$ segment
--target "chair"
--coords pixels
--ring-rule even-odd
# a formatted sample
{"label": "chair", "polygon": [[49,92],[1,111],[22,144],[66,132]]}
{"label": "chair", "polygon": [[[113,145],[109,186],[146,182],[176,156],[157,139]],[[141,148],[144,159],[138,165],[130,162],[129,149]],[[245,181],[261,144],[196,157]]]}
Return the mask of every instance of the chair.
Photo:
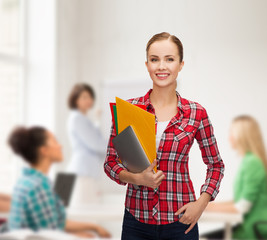
{"label": "chair", "polygon": [[258,240],[267,240],[267,238],[262,235],[263,233],[261,231],[262,228],[260,227],[265,226],[266,231],[264,232],[267,232],[267,221],[259,221],[257,222],[253,225],[253,229],[256,236]]}

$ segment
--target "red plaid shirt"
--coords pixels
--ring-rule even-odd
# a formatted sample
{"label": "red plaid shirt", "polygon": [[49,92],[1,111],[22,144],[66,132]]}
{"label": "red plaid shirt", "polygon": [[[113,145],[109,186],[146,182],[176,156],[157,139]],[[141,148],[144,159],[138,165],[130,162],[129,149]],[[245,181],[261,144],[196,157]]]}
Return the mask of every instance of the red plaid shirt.
{"label": "red plaid shirt", "polygon": [[[125,205],[126,209],[140,222],[151,224],[168,224],[179,220],[182,215],[176,216],[174,214],[179,208],[188,203],[196,200],[194,189],[189,174],[188,165],[190,149],[195,138],[199,145],[204,163],[207,165],[207,173],[205,182],[201,188],[201,192],[207,192],[212,196],[211,200],[214,200],[219,191],[220,183],[223,177],[224,169],[224,165],[219,153],[216,140],[213,134],[213,128],[210,122],[206,111],[200,104],[184,99],[177,92],[178,102],[178,114],[172,118],[163,134],[157,151],[158,169],[163,171],[166,176],[156,192],[150,188],[142,186],[137,191],[132,184],[128,184]],[[119,162],[119,158],[115,149],[112,143],[112,139],[117,135],[112,125],[111,131],[104,168],[107,175],[113,180],[122,185],[127,185],[119,180],[119,173],[126,168]],[[145,104],[148,112],[155,114],[155,111],[150,101],[149,96],[152,91],[152,88],[145,96],[128,100],[131,104]]]}

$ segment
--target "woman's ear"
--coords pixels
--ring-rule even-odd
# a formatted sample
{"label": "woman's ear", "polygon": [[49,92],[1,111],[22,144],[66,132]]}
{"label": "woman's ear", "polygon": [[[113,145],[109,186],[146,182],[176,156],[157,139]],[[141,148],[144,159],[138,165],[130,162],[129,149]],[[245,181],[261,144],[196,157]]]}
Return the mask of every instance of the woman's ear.
{"label": "woman's ear", "polygon": [[40,147],[38,153],[39,151],[39,156],[42,157],[46,157],[48,154],[48,150],[46,146],[42,146]]}
{"label": "woman's ear", "polygon": [[184,61],[183,60],[180,64],[179,73],[181,71],[184,65]]}
{"label": "woman's ear", "polygon": [[145,61],[145,64],[148,69],[148,61]]}

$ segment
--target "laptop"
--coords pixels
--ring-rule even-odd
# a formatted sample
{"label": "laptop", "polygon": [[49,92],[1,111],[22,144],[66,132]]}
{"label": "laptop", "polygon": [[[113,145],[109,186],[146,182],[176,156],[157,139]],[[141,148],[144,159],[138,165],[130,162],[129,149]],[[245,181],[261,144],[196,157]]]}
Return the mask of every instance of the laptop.
{"label": "laptop", "polygon": [[55,192],[60,198],[62,200],[65,207],[68,207],[70,202],[71,196],[73,191],[76,178],[76,174],[68,173],[58,173],[55,180],[54,189]]}

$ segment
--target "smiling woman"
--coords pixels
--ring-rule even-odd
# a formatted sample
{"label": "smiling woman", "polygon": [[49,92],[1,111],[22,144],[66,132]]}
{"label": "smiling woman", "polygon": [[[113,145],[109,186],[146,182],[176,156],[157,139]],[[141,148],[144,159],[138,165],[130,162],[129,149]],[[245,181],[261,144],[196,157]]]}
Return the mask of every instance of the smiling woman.
{"label": "smiling woman", "polygon": [[[224,165],[219,153],[212,126],[204,107],[197,103],[182,98],[176,90],[178,74],[184,66],[183,55],[183,47],[181,41],[175,36],[165,32],[154,35],[147,44],[147,57],[146,66],[153,83],[153,88],[144,96],[127,100],[131,103],[145,105],[147,111],[155,115],[156,122],[157,158],[147,169],[140,173],[130,173],[119,161],[118,155],[112,143],[112,139],[117,135],[112,125],[105,164],[104,165],[105,171],[110,178],[120,184],[124,185],[128,183],[128,187],[125,204],[125,213],[123,222],[122,239],[188,239],[193,240],[198,239],[198,229],[197,222],[209,201],[214,200],[219,191],[219,186],[224,174]],[[195,138],[198,142],[202,155],[203,161],[207,166],[207,173],[206,180],[201,189],[201,196],[196,200],[194,189],[189,174],[188,164],[189,158],[189,152]],[[158,172],[154,174],[152,170],[157,165]],[[141,189],[134,189],[133,184],[139,185]]]}

